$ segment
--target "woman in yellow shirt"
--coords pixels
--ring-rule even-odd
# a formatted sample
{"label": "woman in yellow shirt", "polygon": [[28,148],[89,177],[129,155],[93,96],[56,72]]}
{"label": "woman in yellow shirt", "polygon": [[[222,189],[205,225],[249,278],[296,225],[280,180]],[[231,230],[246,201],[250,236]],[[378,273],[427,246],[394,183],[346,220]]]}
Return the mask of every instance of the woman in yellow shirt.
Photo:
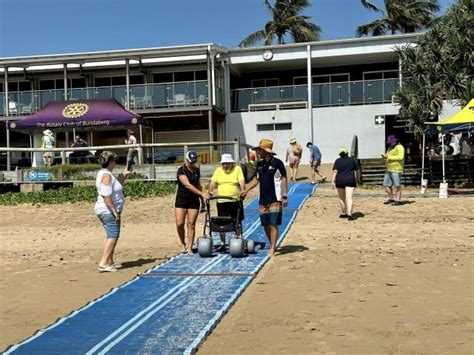
{"label": "woman in yellow shirt", "polygon": [[[217,195],[230,197],[239,201],[226,200],[222,199],[217,201],[217,206],[218,216],[229,216],[237,220],[238,211],[240,210],[239,220],[242,221],[244,217],[243,212],[242,203],[240,199],[241,192],[245,190],[245,182],[243,173],[240,166],[236,166],[233,158],[231,154],[222,154],[220,164],[221,162],[222,167],[217,168],[214,172],[208,189],[209,195],[213,195],[217,186]],[[225,251],[225,233],[221,233],[221,242],[220,251]]]}

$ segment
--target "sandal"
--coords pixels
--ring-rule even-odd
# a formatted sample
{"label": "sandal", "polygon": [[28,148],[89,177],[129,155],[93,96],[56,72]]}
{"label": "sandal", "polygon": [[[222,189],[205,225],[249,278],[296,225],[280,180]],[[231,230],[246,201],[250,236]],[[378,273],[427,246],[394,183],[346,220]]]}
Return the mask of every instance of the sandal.
{"label": "sandal", "polygon": [[113,266],[99,266],[98,268],[99,272],[116,272],[119,270]]}

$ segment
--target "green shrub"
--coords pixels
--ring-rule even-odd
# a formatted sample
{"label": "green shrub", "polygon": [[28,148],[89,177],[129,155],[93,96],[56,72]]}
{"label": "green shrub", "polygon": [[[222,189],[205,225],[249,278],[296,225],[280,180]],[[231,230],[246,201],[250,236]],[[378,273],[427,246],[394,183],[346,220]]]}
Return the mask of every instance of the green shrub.
{"label": "green shrub", "polygon": [[[4,194],[0,194],[0,205],[14,205],[26,203],[35,205],[44,204],[57,204],[68,203],[85,202],[92,203],[96,201],[97,197],[97,191],[95,186],[88,186],[84,187],[73,187],[47,190],[45,191],[25,193],[17,192],[9,192]],[[175,193],[176,187],[176,183],[163,183],[129,182],[124,185],[124,192],[127,198],[135,199],[159,196],[164,196]]]}

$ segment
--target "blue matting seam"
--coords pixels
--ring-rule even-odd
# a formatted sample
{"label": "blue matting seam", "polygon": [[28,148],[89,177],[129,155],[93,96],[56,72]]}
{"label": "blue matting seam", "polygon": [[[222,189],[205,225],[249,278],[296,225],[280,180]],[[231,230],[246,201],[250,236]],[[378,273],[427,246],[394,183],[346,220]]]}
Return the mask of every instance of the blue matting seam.
{"label": "blue matting seam", "polygon": [[[202,258],[197,255],[190,257],[186,254],[180,254],[163,263],[152,268],[141,275],[118,287],[38,332],[33,336],[11,347],[6,353],[25,354],[102,354],[109,353],[114,354],[131,353],[149,354],[164,353],[171,354],[194,353],[207,336],[268,260],[268,241],[259,222],[258,201],[253,199],[245,207],[246,218],[243,222],[244,237],[255,241],[258,247],[255,253],[242,258],[233,258],[228,254],[219,254],[209,258]],[[284,210],[280,236],[277,243],[279,246],[288,231],[302,205],[314,192],[316,186],[308,184],[290,184],[289,193],[289,204]]]}

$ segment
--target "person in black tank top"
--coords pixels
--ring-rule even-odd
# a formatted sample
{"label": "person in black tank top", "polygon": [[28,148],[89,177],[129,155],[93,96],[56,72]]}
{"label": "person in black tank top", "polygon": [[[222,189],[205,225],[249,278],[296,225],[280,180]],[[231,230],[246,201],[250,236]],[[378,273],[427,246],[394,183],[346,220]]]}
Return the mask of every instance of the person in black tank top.
{"label": "person in black tank top", "polygon": [[[200,169],[196,166],[197,160],[197,153],[194,151],[188,151],[185,158],[185,164],[178,169],[177,174],[177,189],[175,203],[175,211],[176,225],[179,238],[181,251],[183,252],[187,251],[188,255],[193,255],[192,246],[194,242],[195,234],[195,226],[199,211],[200,205],[200,200],[206,200],[209,194],[202,192],[200,180]],[[185,238],[185,223],[187,227],[188,240],[186,245]]]}
{"label": "person in black tank top", "polygon": [[357,185],[358,177],[358,168],[357,163],[355,160],[348,156],[348,150],[345,148],[341,148],[339,155],[340,157],[334,163],[333,168],[332,189],[337,188],[341,211],[340,218],[346,218],[351,221],[355,219],[352,217],[353,204],[353,197],[354,191]]}

